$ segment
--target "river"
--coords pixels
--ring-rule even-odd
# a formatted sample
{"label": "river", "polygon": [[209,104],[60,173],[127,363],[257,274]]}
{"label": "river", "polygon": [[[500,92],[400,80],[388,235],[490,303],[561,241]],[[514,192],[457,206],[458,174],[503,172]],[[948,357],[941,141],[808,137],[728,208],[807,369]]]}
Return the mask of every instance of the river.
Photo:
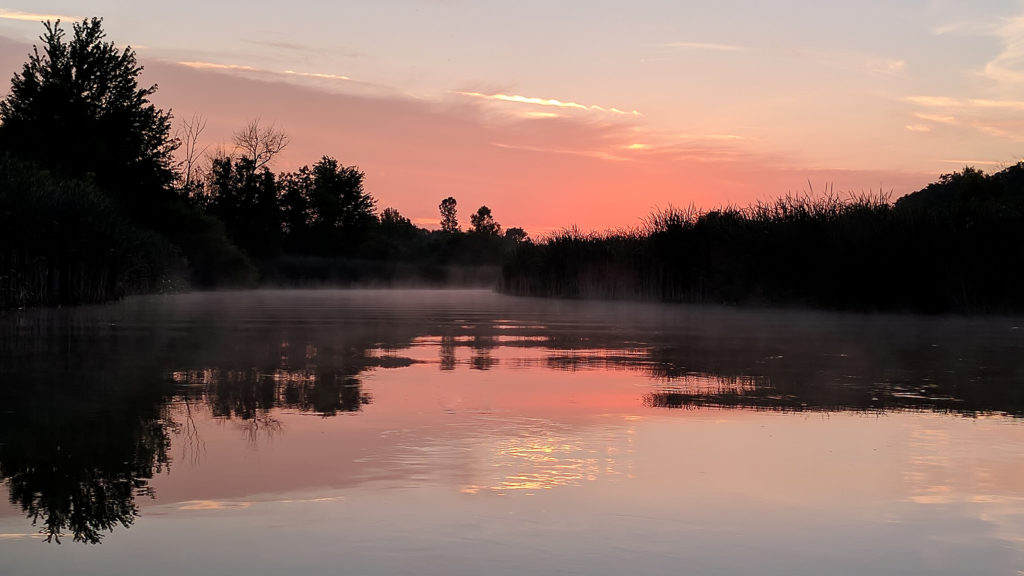
{"label": "river", "polygon": [[779,574],[1022,574],[1024,563],[1024,319],[1011,317],[934,317],[524,299],[471,290],[263,290],[136,297],[112,305],[2,312],[0,323],[0,573],[10,576],[36,574],[438,574]]}

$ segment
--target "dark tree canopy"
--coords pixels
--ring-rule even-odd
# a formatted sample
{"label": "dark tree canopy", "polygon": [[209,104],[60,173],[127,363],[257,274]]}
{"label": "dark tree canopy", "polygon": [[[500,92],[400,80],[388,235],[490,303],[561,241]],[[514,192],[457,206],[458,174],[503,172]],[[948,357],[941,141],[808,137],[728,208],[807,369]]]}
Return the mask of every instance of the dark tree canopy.
{"label": "dark tree canopy", "polygon": [[10,94],[0,103],[0,148],[12,154],[73,176],[93,175],[99,186],[133,205],[150,202],[152,198],[141,200],[140,196],[157,194],[168,189],[174,178],[172,154],[178,144],[171,134],[170,114],[156,108],[149,100],[157,86],[139,88],[138,81],[142,70],[131,47],[120,50],[111,42],[106,41],[100,18],[91,18],[72,24],[72,36],[68,39],[60,22],[46,22],[41,46],[35,46],[22,70],[12,78]]}
{"label": "dark tree canopy", "polygon": [[281,249],[281,228],[277,186],[274,174],[265,168],[257,170],[251,158],[243,157],[234,162],[230,157],[223,157],[214,160],[211,167],[208,185],[209,207],[213,214],[223,222],[230,238],[251,255],[261,259],[277,255]]}
{"label": "dark tree canopy", "polygon": [[374,198],[363,189],[364,173],[356,167],[344,166],[332,157],[325,156],[311,167],[305,166],[295,172],[281,175],[281,199],[284,225],[287,231],[288,247],[293,251],[301,253],[331,255],[349,254],[356,250],[370,229],[376,222]]}
{"label": "dark tree canopy", "polygon": [[514,244],[525,242],[529,240],[529,235],[522,227],[511,227],[505,230],[504,237]]}
{"label": "dark tree canopy", "polygon": [[501,226],[493,217],[490,209],[486,206],[481,206],[475,214],[471,215],[471,222],[473,227],[473,231],[477,233],[489,236],[499,236],[501,233]]}

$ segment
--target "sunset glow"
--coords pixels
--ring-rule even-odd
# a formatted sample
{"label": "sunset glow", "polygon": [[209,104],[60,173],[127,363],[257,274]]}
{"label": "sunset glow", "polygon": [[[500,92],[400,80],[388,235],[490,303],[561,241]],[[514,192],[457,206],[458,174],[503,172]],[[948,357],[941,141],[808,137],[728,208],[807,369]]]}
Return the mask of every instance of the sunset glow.
{"label": "sunset glow", "polygon": [[283,6],[261,1],[241,12],[221,6],[203,9],[193,0],[171,8],[57,1],[14,3],[0,11],[0,68],[14,74],[42,30],[39,21],[101,15],[111,40],[136,47],[147,81],[160,84],[154,100],[180,120],[198,113],[208,120],[203,146],[227,146],[232,132],[256,116],[285,129],[293,142],[275,163],[275,170],[290,170],[328,155],[367,172],[367,188],[382,207],[393,206],[418,223],[436,220],[439,199],[454,195],[465,214],[485,203],[501,223],[537,232],[575,225],[593,231],[631,227],[656,207],[672,204],[711,208],[815,191],[910,193],[960,166],[960,158],[987,171],[1017,162],[1024,135],[1024,4],[998,0],[967,4],[896,5],[878,1],[840,6],[801,1],[784,8],[734,0],[713,7],[641,2],[625,13],[613,5],[527,3],[474,5],[413,1],[323,5],[302,0]]}

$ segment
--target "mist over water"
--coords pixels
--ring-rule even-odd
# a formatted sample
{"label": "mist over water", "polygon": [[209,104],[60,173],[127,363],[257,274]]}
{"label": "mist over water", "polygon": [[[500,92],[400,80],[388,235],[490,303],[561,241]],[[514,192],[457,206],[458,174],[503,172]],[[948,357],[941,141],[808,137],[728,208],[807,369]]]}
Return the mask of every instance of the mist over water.
{"label": "mist over water", "polygon": [[1024,460],[1024,339],[1022,318],[872,315],[527,299],[466,290],[283,290],[134,297],[116,305],[4,312],[0,320],[0,468],[7,503],[0,508],[0,556],[4,573],[178,573],[186,566],[195,573],[337,573],[339,557],[354,574],[424,573],[713,574],[1013,573],[1024,565],[1024,490],[1018,481]]}

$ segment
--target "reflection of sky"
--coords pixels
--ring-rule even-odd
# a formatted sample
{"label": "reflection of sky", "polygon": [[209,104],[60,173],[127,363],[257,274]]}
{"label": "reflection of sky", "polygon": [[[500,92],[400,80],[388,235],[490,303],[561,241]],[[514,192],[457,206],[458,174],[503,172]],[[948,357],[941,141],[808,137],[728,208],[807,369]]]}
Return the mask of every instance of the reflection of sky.
{"label": "reflection of sky", "polygon": [[[257,445],[247,444],[235,428],[202,417],[198,424],[207,448],[202,463],[179,465],[154,481],[159,499],[146,503],[137,525],[109,537],[95,555],[84,556],[84,547],[63,545],[60,555],[22,535],[0,540],[0,549],[14,574],[30,574],[36,568],[103,564],[110,574],[137,572],[148,562],[150,574],[168,573],[182,547],[188,548],[190,570],[233,574],[251,570],[297,570],[285,552],[301,555],[305,571],[335,570],[339,555],[359,574],[418,573],[436,574],[517,573],[619,574],[628,568],[650,574],[677,574],[683,565],[701,574],[861,574],[865,573],[1012,574],[1024,556],[1024,497],[1018,481],[1022,450],[1004,450],[1022,431],[1001,418],[975,420],[911,413],[879,417],[854,414],[802,415],[716,410],[662,413],[638,407],[625,414],[575,418],[447,414],[433,410],[418,422],[405,411],[413,406],[381,402],[359,417],[326,419],[282,413],[283,433]],[[934,444],[920,445],[940,431],[964,444],[947,455],[957,501],[925,505],[914,498],[938,482],[935,475],[920,485],[907,482],[921,466],[936,466]],[[397,378],[373,379],[373,394],[396,400],[383,389],[416,387]],[[1004,465],[979,476],[969,470],[980,457]],[[0,532],[26,531],[19,518],[0,521]],[[989,444],[1004,447],[985,455]]]}

